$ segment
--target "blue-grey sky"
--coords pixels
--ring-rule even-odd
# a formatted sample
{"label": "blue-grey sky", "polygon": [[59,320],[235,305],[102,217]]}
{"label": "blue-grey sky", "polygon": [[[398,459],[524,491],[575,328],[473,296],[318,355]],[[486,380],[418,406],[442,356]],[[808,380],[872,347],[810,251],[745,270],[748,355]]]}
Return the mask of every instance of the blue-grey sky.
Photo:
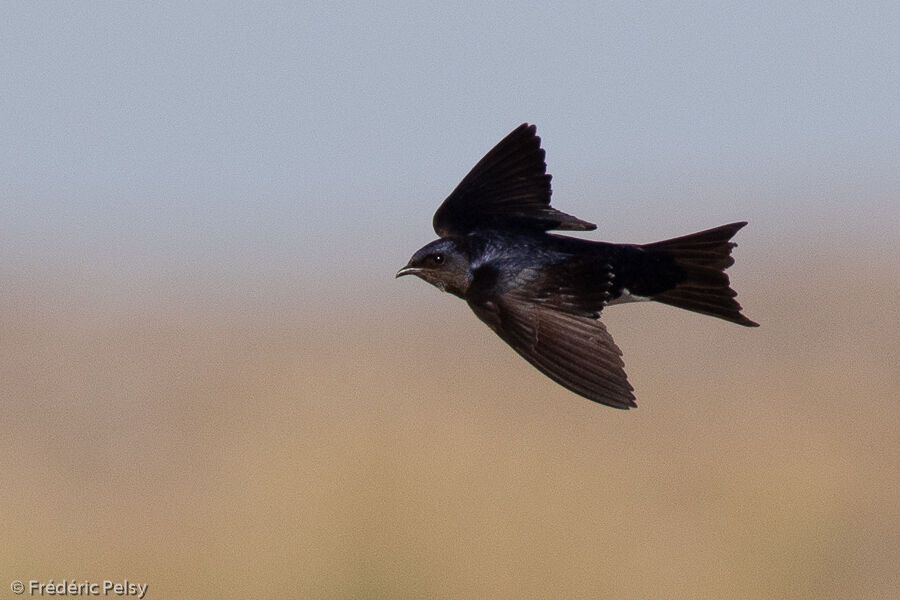
{"label": "blue-grey sky", "polygon": [[900,6],[895,2],[825,3],[614,2],[538,3],[221,3],[6,2],[0,22],[0,273],[18,283],[50,277],[129,289],[138,280],[153,290],[204,282],[210,293],[242,286],[265,293],[303,294],[314,289],[345,291],[344,276],[369,272],[376,290],[389,290],[392,274],[417,247],[430,240],[432,211],[481,155],[521,121],[535,122],[543,138],[554,183],[554,204],[601,226],[595,237],[618,241],[649,241],[744,218],[752,222],[742,237],[761,254],[796,237],[816,251],[841,242],[896,249],[900,237]]}

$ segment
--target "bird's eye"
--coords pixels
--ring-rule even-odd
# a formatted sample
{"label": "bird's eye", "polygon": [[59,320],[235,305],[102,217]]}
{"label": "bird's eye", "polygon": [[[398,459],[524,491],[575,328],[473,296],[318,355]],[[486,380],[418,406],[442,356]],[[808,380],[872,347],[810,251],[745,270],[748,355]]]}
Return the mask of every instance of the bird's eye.
{"label": "bird's eye", "polygon": [[436,265],[440,265],[443,264],[444,260],[444,256],[441,254],[434,254],[429,257],[431,262]]}

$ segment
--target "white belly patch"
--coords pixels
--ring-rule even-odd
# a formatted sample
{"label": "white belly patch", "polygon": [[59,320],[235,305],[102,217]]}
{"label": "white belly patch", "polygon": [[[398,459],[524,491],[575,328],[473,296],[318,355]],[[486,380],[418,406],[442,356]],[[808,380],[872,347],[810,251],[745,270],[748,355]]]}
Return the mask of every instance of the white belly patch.
{"label": "white belly patch", "polygon": [[633,295],[627,288],[623,288],[621,295],[617,298],[608,302],[607,305],[623,304],[624,303],[648,301],[652,300],[652,298],[644,296]]}

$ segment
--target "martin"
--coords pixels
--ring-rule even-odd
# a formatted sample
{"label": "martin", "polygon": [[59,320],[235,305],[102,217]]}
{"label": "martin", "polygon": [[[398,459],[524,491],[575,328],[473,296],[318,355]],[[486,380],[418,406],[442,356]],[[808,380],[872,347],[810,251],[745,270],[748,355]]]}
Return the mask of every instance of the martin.
{"label": "martin", "polygon": [[597,242],[547,232],[554,230],[589,231],[597,226],[557,210],[550,205],[551,177],[546,171],[545,155],[534,125],[522,124],[489,151],[443,202],[433,217],[433,226],[440,238],[418,250],[396,276],[412,275],[465,300],[476,315],[519,354],[549,378],[573,392],[598,403],[622,409],[636,406],[633,390],[626,377],[621,352],[599,318],[606,306],[643,300],[655,301],[751,327],[758,325],[743,315],[724,270],[733,264],[731,239],[747,222],[737,222],[677,238],[644,245]]}

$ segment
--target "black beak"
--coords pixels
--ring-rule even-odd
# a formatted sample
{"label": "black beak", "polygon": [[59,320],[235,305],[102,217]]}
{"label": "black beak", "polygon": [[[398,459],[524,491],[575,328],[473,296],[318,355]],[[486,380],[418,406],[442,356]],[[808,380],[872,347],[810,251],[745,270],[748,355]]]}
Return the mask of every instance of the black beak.
{"label": "black beak", "polygon": [[421,268],[408,265],[401,269],[396,273],[395,278],[406,275],[415,274],[421,271]]}

